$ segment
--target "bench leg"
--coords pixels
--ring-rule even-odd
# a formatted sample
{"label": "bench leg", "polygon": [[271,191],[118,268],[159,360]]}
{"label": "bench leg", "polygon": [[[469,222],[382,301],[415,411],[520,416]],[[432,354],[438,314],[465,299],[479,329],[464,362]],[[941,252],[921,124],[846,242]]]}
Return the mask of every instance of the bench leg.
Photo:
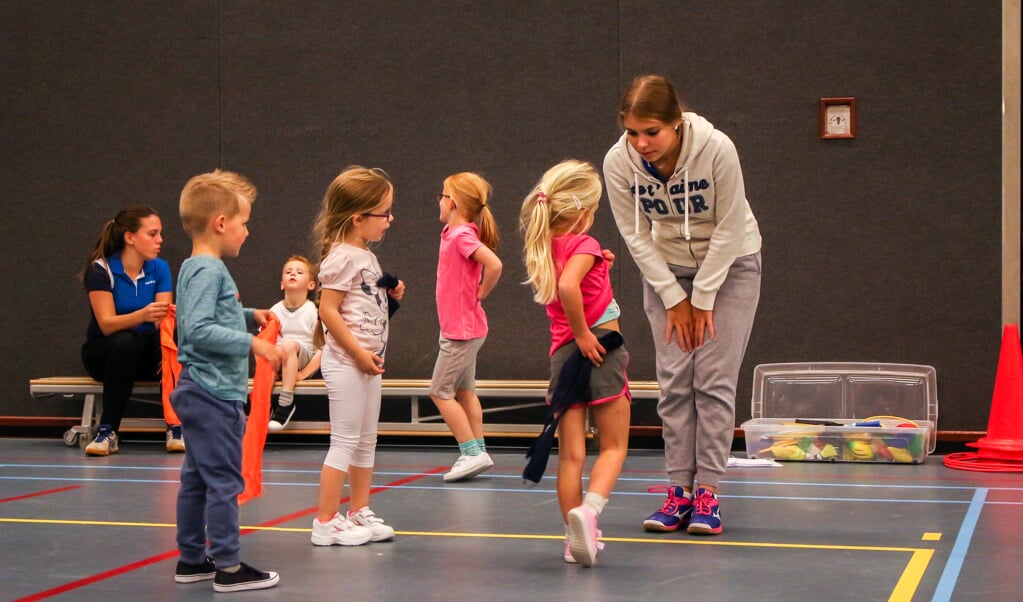
{"label": "bench leg", "polygon": [[419,406],[419,397],[413,394],[410,398],[410,421],[412,424],[416,424],[420,423]]}
{"label": "bench leg", "polygon": [[77,443],[79,447],[84,449],[91,441],[93,437],[93,426],[95,422],[96,400],[96,395],[91,393],[84,395],[83,410],[80,424],[72,427],[64,433],[64,441],[69,446],[73,446]]}

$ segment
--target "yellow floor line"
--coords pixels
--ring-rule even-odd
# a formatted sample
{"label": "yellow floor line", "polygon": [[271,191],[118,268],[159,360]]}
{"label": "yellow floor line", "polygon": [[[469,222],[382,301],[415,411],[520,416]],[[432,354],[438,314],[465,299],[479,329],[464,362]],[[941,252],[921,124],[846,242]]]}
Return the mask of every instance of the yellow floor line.
{"label": "yellow floor line", "polygon": [[[678,545],[702,545],[736,547],[778,548],[820,550],[868,551],[879,552],[915,553],[921,548],[877,546],[862,546],[823,544],[810,544],[728,541],[700,539],[675,539],[619,537],[602,537],[600,541],[623,543],[644,543]],[[128,527],[175,528],[175,523],[158,523],[53,519],[0,518],[0,523],[13,523]],[[468,538],[524,539],[531,540],[562,540],[565,535],[495,533],[408,531],[396,531],[396,535],[438,537]],[[310,531],[308,527],[283,527],[249,526],[244,525],[239,528],[243,530],[302,533]]]}
{"label": "yellow floor line", "polygon": [[917,549],[912,555],[910,561],[896,585],[888,602],[908,602],[912,600],[927,567],[933,556],[934,550],[928,549]]}
{"label": "yellow floor line", "polygon": [[[775,543],[712,540],[616,537],[601,537],[604,542],[681,545],[696,545],[811,550],[832,550],[909,553],[911,557],[892,593],[889,602],[908,601],[912,599],[934,554],[934,549],[884,546],[864,546],[821,544]],[[0,523],[128,527],[175,528],[175,523],[149,523],[141,522],[52,519],[0,518]],[[529,540],[561,540],[565,535],[519,534],[411,531],[396,531],[396,535],[434,537],[516,539]],[[249,526],[241,526],[241,530],[305,533],[309,533],[309,528]]]}

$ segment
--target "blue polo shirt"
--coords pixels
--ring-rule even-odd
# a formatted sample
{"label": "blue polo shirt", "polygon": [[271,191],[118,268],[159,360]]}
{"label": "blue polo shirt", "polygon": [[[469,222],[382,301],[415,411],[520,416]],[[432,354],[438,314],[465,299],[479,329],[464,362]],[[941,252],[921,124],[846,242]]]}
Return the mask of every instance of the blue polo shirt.
{"label": "blue polo shirt", "polygon": [[[169,266],[163,259],[157,258],[145,261],[138,276],[134,280],[125,274],[120,254],[108,257],[103,260],[96,260],[85,275],[85,288],[87,292],[97,291],[112,292],[116,314],[120,315],[136,311],[155,301],[157,293],[172,292],[173,286]],[[90,310],[90,320],[86,340],[90,341],[104,337],[94,313]],[[156,330],[153,323],[147,322],[132,329],[143,334]]]}

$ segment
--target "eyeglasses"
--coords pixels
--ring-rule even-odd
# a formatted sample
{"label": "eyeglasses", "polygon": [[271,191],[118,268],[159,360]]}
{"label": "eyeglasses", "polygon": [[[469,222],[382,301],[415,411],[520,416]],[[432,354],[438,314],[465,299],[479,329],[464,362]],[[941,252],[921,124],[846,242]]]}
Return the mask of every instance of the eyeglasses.
{"label": "eyeglasses", "polygon": [[453,199],[453,196],[442,193],[439,193],[434,195],[437,202],[441,202],[444,198],[448,198]]}
{"label": "eyeglasses", "polygon": [[376,217],[380,218],[389,219],[393,218],[393,214],[391,210],[389,210],[384,213],[376,214],[378,213],[364,213],[361,215],[368,217]]}

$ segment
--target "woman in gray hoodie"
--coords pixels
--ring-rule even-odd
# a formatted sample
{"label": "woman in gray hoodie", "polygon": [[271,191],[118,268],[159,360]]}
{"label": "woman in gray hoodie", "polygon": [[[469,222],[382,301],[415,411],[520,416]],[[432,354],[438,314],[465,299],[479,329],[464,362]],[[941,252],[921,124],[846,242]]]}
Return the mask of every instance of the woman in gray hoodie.
{"label": "woman in gray hoodie", "polygon": [[663,506],[643,522],[648,531],[674,531],[684,527],[692,534],[716,534],[723,531],[716,492],[729,456],[735,424],[735,388],[759,299],[761,272],[761,235],[746,197],[737,152],[731,140],[700,115],[684,111],[670,82],[660,75],[637,76],[622,99],[619,117],[625,133],[607,152],[604,163],[605,182],[616,223],[642,274],[645,306],[655,343],[657,377],[661,391],[658,412],[663,424],[668,485],[649,489],[668,494]]}

